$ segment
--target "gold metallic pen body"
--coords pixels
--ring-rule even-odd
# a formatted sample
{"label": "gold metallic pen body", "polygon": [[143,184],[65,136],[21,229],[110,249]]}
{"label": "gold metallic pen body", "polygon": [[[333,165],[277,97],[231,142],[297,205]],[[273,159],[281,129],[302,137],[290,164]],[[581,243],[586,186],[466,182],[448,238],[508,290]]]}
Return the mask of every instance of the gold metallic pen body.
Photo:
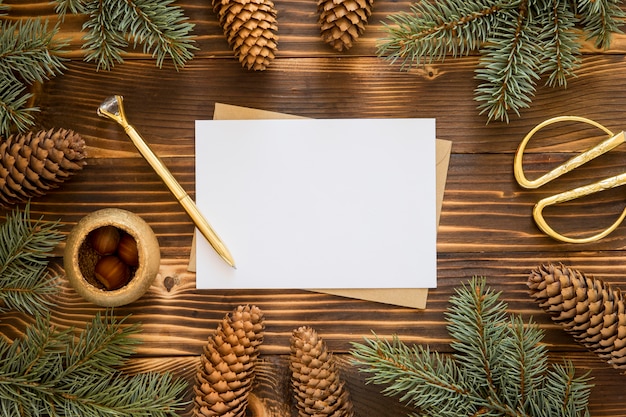
{"label": "gold metallic pen body", "polygon": [[122,96],[114,96],[108,98],[98,109],[98,114],[104,117],[107,117],[115,121],[122,126],[134,145],[159,176],[180,204],[185,210],[191,218],[196,226],[205,237],[217,253],[221,256],[224,261],[234,268],[235,264],[232,256],[227,248],[201,213],[193,201],[178,182],[160,159],[154,153],[148,145],[134,128],[126,119],[122,105]]}

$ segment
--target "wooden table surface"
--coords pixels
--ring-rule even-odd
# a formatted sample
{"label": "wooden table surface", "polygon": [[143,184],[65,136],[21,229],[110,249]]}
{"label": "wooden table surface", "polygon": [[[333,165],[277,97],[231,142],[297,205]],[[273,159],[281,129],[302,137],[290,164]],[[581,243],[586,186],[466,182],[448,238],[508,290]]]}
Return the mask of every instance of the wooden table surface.
{"label": "wooden table surface", "polygon": [[[478,114],[474,100],[476,56],[454,59],[405,72],[376,57],[376,42],[384,33],[381,22],[390,13],[409,9],[409,1],[377,0],[368,28],[356,45],[346,53],[336,53],[319,39],[315,1],[275,0],[279,16],[279,52],[267,72],[251,72],[241,68],[231,54],[208,0],[185,0],[177,2],[195,25],[198,50],[194,59],[179,73],[168,63],[161,69],[140,53],[129,55],[127,61],[108,72],[97,72],[93,64],[81,61],[80,18],[71,16],[62,26],[74,50],[65,73],[36,88],[34,102],[42,109],[36,120],[43,127],[69,127],[84,136],[89,150],[88,166],[60,188],[32,202],[32,214],[52,220],[60,219],[65,234],[84,216],[100,208],[115,207],[129,210],[146,219],[157,235],[163,257],[158,277],[145,296],[115,313],[143,323],[142,341],[131,370],[169,370],[192,381],[203,345],[215,329],[217,321],[239,304],[256,304],[266,313],[266,336],[262,348],[263,365],[277,371],[277,386],[284,387],[290,333],[301,325],[313,325],[339,359],[359,416],[404,416],[408,410],[396,400],[381,396],[378,386],[366,385],[363,376],[348,364],[350,344],[374,332],[385,338],[397,333],[406,343],[424,343],[444,353],[451,350],[443,316],[455,287],[474,276],[484,276],[509,305],[509,311],[540,323],[553,360],[570,359],[580,371],[591,370],[595,385],[589,402],[592,416],[626,416],[625,376],[583,348],[550,319],[529,297],[525,282],[531,270],[546,262],[559,262],[626,289],[626,225],[599,242],[580,245],[558,243],[540,233],[530,216],[533,203],[547,195],[622,172],[625,148],[620,148],[555,183],[534,191],[520,189],[512,174],[513,155],[520,140],[534,125],[552,116],[568,114],[590,117],[616,131],[626,126],[625,36],[616,36],[611,50],[601,53],[586,46],[577,78],[571,79],[566,90],[540,86],[530,108],[506,122],[490,122]],[[437,118],[437,136],[453,143],[438,237],[438,288],[430,291],[426,310],[417,310],[298,290],[316,284],[295,279],[290,290],[211,291],[195,289],[195,274],[187,271],[194,225],[118,126],[95,115],[98,105],[110,94],[123,94],[128,117],[191,195],[194,191],[194,120],[211,119],[216,101],[316,118]],[[620,214],[625,205],[623,189],[615,189],[550,212],[556,225],[581,230],[603,229]],[[525,164],[530,173],[544,171],[596,141],[589,131],[573,133],[557,128],[553,136],[534,143]],[[56,324],[82,327],[101,308],[83,300],[64,280],[52,317]],[[52,6],[43,0],[26,2],[13,0],[11,16],[19,19],[37,15],[55,18]],[[288,391],[279,389],[267,397],[268,415],[289,415]],[[29,319],[17,313],[7,313],[0,319],[0,332],[18,332]],[[62,245],[55,261],[61,261]]]}

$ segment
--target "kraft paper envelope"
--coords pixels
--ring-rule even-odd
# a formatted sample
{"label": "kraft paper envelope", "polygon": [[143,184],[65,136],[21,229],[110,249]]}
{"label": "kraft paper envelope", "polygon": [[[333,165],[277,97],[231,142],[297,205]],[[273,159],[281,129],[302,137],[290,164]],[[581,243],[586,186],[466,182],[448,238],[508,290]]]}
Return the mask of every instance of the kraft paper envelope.
{"label": "kraft paper envelope", "polygon": [[[310,289],[313,291],[354,298],[414,308],[425,308],[428,293],[428,289],[423,288],[405,289],[388,289]],[[214,120],[267,119],[278,119],[301,118],[297,116],[217,103],[215,104]],[[436,218],[439,222],[440,210],[444,192],[451,147],[451,142],[437,139],[436,146],[437,167],[436,176],[437,184],[436,191],[437,209]],[[195,235],[189,265],[189,271],[195,271]]]}

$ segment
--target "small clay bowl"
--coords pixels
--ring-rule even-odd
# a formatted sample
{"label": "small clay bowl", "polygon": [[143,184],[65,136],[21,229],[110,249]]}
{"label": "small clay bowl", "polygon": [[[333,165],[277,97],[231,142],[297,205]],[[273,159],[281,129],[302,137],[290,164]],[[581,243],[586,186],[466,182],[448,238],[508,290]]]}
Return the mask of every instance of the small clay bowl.
{"label": "small clay bowl", "polygon": [[[68,236],[64,253],[64,266],[66,275],[73,288],[85,299],[99,306],[112,307],[128,304],[137,300],[145,293],[152,284],[158,272],[160,265],[160,249],[156,236],[148,224],[140,217],[130,211],[113,208],[108,208],[96,211],[82,218],[72,230]],[[95,277],[95,267],[98,261],[102,256],[95,251],[91,245],[89,238],[91,233],[104,226],[113,226],[118,229],[121,234],[129,234],[137,244],[138,262],[137,266],[129,266],[129,276],[127,281],[117,289],[108,289]]]}

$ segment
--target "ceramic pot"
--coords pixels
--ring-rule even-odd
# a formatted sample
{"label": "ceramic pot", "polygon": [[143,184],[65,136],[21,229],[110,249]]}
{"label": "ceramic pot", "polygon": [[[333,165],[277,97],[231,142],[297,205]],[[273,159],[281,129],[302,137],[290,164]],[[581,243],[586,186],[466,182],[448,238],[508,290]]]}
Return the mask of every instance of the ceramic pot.
{"label": "ceramic pot", "polygon": [[[96,211],[82,218],[72,230],[68,236],[64,253],[64,266],[66,275],[73,288],[85,299],[100,306],[113,307],[128,304],[135,301],[143,295],[152,284],[158,272],[160,265],[160,250],[156,236],[148,224],[140,217],[130,211],[113,208],[108,208]],[[112,226],[116,228],[122,236],[126,234],[133,238],[136,244],[138,259],[137,265],[128,265],[128,272],[124,281],[114,288],[108,289],[103,283],[102,276],[96,276],[96,265],[103,256],[93,249],[92,245],[94,233],[101,228]]]}

